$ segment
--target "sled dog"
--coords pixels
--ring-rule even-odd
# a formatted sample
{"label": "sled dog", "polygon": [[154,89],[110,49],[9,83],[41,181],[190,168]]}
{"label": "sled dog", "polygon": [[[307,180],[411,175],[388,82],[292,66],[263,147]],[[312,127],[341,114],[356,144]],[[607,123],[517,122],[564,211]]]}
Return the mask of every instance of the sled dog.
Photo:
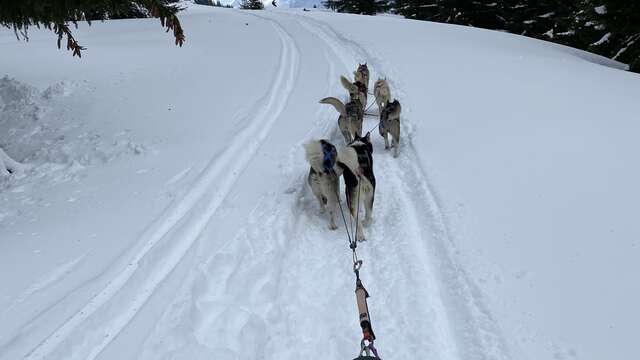
{"label": "sled dog", "polygon": [[374,92],[375,100],[377,104],[380,114],[382,113],[382,109],[390,99],[390,91],[388,83],[385,79],[379,79],[374,83]]}
{"label": "sled dog", "polygon": [[338,120],[338,126],[347,144],[353,141],[356,135],[360,136],[362,132],[364,113],[361,105],[358,99],[353,99],[346,104],[334,97],[328,97],[320,100],[320,103],[332,105],[338,112],[340,114]]}
{"label": "sled dog", "polygon": [[354,81],[357,82],[364,84],[366,93],[368,91],[369,81],[369,70],[366,62],[363,64],[358,64],[358,67],[356,71],[354,71]]}
{"label": "sled dog", "polygon": [[[348,145],[338,151],[337,161],[336,166],[342,173],[345,185],[345,191],[347,203],[351,215],[352,221],[356,222],[356,232],[355,236],[357,241],[364,241],[365,237],[362,228],[362,224],[368,225],[372,220],[372,214],[374,199],[376,182],[373,170],[373,160],[372,155],[373,149],[369,132],[363,137],[356,135],[353,141]],[[364,205],[366,213],[363,223],[362,216],[356,215],[361,203],[365,204]]]}
{"label": "sled dog", "polygon": [[337,159],[337,152],[335,146],[325,140],[313,140],[304,144],[306,161],[310,164],[310,168],[308,176],[308,183],[319,203],[322,211],[328,210],[329,214],[329,229],[333,230],[338,229],[335,220],[338,205],[339,183],[339,176],[334,169]]}
{"label": "sled dog", "polygon": [[394,147],[394,157],[397,157],[399,153],[400,131],[400,118],[401,106],[397,99],[392,102],[387,102],[383,107],[380,113],[379,133],[384,138],[385,144],[385,149],[390,149],[389,145],[388,134],[390,134],[392,138],[392,147]]}
{"label": "sled dog", "polygon": [[358,81],[352,82],[344,76],[341,76],[341,83],[345,89],[349,92],[349,94],[351,101],[358,100],[360,101],[363,112],[367,104],[367,89],[364,83]]}

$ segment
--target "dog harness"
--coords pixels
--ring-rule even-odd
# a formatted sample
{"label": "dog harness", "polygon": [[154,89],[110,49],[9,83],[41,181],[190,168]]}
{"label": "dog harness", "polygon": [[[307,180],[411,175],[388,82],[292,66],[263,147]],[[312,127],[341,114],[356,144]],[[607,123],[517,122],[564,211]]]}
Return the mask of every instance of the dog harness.
{"label": "dog harness", "polygon": [[321,144],[323,153],[323,170],[327,173],[334,171],[334,167],[336,162],[337,156],[337,151],[334,145],[324,140],[320,140]]}

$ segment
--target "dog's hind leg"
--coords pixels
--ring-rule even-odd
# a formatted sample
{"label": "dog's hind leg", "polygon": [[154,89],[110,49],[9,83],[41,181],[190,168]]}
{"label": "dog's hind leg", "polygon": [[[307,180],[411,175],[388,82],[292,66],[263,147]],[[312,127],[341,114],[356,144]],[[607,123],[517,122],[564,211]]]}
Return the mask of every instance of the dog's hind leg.
{"label": "dog's hind leg", "polygon": [[338,204],[339,182],[338,177],[334,175],[334,180],[332,180],[330,184],[329,189],[327,189],[327,202],[326,206],[329,212],[329,229],[332,230],[338,229],[335,220],[337,213]]}
{"label": "dog's hind leg", "polygon": [[354,234],[357,241],[365,241],[364,232],[363,232],[361,216],[358,214],[359,206],[358,195],[355,187],[347,190],[347,197],[348,205],[351,217],[351,224],[356,223],[356,233]]}
{"label": "dog's hind leg", "polygon": [[366,211],[366,217],[365,215],[364,225],[367,226],[371,224],[372,220],[372,215],[374,200],[374,195],[371,191],[371,193],[367,193],[365,196],[364,203]]}
{"label": "dog's hind leg", "polygon": [[398,157],[400,149],[400,132],[399,123],[398,125],[398,129],[396,129],[392,135],[393,137],[392,141],[393,141],[392,145],[394,148],[394,157]]}

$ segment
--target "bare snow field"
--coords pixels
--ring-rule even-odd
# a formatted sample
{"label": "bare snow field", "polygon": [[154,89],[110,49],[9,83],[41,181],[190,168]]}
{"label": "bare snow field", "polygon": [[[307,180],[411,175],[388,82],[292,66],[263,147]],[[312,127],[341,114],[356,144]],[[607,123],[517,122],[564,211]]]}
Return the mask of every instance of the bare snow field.
{"label": "bare snow field", "polygon": [[[637,325],[640,321],[640,229],[638,219],[640,172],[638,168],[640,76],[621,70],[623,65],[578,50],[499,32],[380,16],[368,17],[287,8],[253,12],[192,5],[180,15],[188,41],[177,49],[155,19],[109,21],[81,27],[74,34],[87,49],[80,60],[56,49],[54,34],[32,30],[29,43],[16,41],[13,31],[0,29],[0,147],[26,167],[21,171],[0,177],[0,359],[353,359],[360,341],[350,254],[342,224],[332,232],[307,185],[302,143],[312,138],[326,138],[342,146],[333,108],[317,103],[323,96],[346,96],[338,76],[351,75],[359,62],[367,61],[374,79],[385,76],[403,107],[400,157],[391,157],[376,129],[372,133],[377,186],[373,220],[359,249],[378,348],[383,359],[477,360],[590,360],[638,358]],[[364,129],[374,128],[377,119],[368,117]]]}

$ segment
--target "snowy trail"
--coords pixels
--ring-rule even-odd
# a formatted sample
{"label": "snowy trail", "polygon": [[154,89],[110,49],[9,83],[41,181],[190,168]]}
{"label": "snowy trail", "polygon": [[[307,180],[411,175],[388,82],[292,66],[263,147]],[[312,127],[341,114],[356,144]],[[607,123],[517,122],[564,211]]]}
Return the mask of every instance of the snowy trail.
{"label": "snowy trail", "polygon": [[[371,135],[374,139],[374,160],[379,181],[376,197],[376,219],[370,231],[373,235],[371,243],[363,246],[370,250],[377,275],[372,280],[376,282],[385,277],[388,284],[398,284],[396,288],[386,294],[388,299],[397,301],[387,304],[387,309],[405,309],[382,320],[416,329],[415,323],[426,320],[435,324],[421,324],[422,331],[412,333],[424,334],[424,338],[417,337],[392,352],[396,356],[402,354],[402,349],[409,349],[406,356],[423,352],[431,358],[478,358],[507,359],[509,352],[491,316],[482,303],[482,299],[460,266],[456,263],[454,255],[455,249],[449,237],[445,219],[428,182],[411,142],[412,133],[411,120],[411,104],[404,103],[403,142],[399,159],[392,159],[390,152],[385,151],[375,128]],[[349,53],[352,61],[367,61],[372,67],[372,82],[376,79],[376,73],[391,77],[396,94],[403,99],[402,83],[398,76],[400,72],[389,64],[384,63],[356,43],[340,35],[328,25],[305,16],[293,15],[300,19],[300,24],[324,41],[341,60],[350,72]],[[390,295],[405,294],[416,298],[409,300],[410,307]],[[365,123],[365,130],[374,127],[377,120],[369,118]],[[403,339],[399,337],[388,342],[393,344],[402,343]],[[430,309],[421,314],[416,309]],[[384,274],[396,274],[395,279]],[[400,267],[404,272],[393,271]],[[397,330],[401,326],[391,326]]]}
{"label": "snowy trail", "polygon": [[253,157],[270,131],[275,121],[286,105],[296,74],[298,53],[290,36],[274,22],[274,28],[281,41],[282,48],[279,66],[268,93],[254,107],[250,113],[253,117],[246,128],[235,136],[229,148],[218,157],[213,157],[184,198],[169,209],[149,227],[130,256],[125,257],[127,262],[124,268],[117,269],[105,288],[97,294],[81,309],[26,355],[25,359],[41,359],[52,355],[76,359],[95,359],[131,320],[144,305],[167,276],[182,260],[232,187],[246,165]]}
{"label": "snowy trail", "polygon": [[[306,184],[307,166],[301,157],[301,143],[310,138],[328,138],[337,144],[343,144],[336,128],[336,112],[316,102],[324,96],[345,95],[338,81],[340,73],[350,76],[357,63],[367,61],[372,71],[370,87],[378,75],[390,77],[396,95],[403,100],[402,85],[398,70],[316,18],[285,12],[267,12],[253,17],[271,23],[281,43],[280,62],[268,91],[239,122],[248,125],[230,140],[228,149],[211,159],[184,196],[149,226],[134,249],[102,276],[112,280],[83,307],[60,325],[23,357],[29,359],[56,358],[83,359],[110,358],[109,348],[116,344],[177,267],[187,268],[187,275],[171,298],[159,300],[166,307],[138,351],[138,359],[238,359],[255,358],[294,359],[322,354],[335,359],[356,354],[360,340],[349,251],[342,226],[335,232],[328,231],[327,224]],[[361,277],[372,296],[369,304],[382,358],[409,358],[417,354],[430,359],[509,359],[507,348],[482,300],[457,262],[443,214],[412,145],[411,104],[403,103],[403,136],[400,157],[395,159],[385,150],[375,128],[372,132],[375,168],[378,181],[373,224],[366,230],[368,241],[359,245],[359,255],[365,261]],[[230,196],[233,203],[253,205],[252,213],[228,223],[219,214]],[[250,177],[264,173],[264,183],[256,184]],[[363,128],[372,129],[377,119],[367,118]],[[263,168],[263,161],[277,161],[275,168]],[[318,59],[326,59],[320,70]],[[234,188],[246,189],[237,195]],[[286,132],[274,130],[285,126]]]}
{"label": "snowy trail", "polygon": [[[342,225],[335,233],[327,230],[325,216],[318,216],[318,208],[306,185],[306,165],[301,162],[299,143],[289,149],[285,161],[285,176],[294,179],[286,182],[259,202],[244,226],[224,248],[203,256],[206,260],[191,273],[180,293],[145,344],[141,358],[200,358],[233,359],[256,358],[291,359],[321,354],[331,358],[343,358],[358,352],[359,334],[354,299],[354,278],[350,266],[350,255]],[[378,134],[374,131],[374,160],[379,183],[374,210],[374,222],[367,231],[369,241],[360,245],[359,252],[365,264],[361,275],[371,295],[370,307],[382,357],[407,358],[418,354],[431,359],[508,359],[507,352],[492,322],[470,290],[464,275],[453,260],[444,219],[420,168],[411,144],[411,120],[405,118],[403,146],[398,160],[384,150]],[[337,83],[338,74],[350,74],[358,61],[368,60],[373,67],[373,78],[383,70],[375,59],[361,48],[339,35],[325,24],[305,17],[280,13],[261,15],[278,23],[293,35],[302,55],[299,82],[315,84],[312,65],[306,58],[326,58],[330,76],[324,95],[335,95],[344,93]],[[330,138],[338,145],[343,141],[336,132],[334,113],[321,108],[315,115],[322,119],[313,125],[306,136]],[[376,123],[370,118],[365,125],[368,130]]]}

